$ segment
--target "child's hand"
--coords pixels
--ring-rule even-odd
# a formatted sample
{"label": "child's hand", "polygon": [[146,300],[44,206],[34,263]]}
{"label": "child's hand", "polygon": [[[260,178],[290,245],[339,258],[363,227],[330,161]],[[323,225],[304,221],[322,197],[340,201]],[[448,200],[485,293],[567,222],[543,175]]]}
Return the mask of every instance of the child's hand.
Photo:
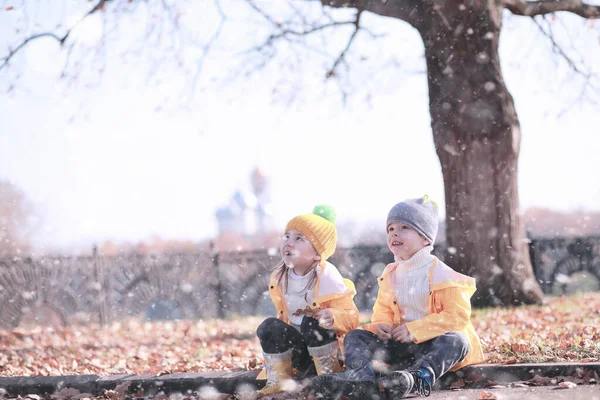
{"label": "child's hand", "polygon": [[312,318],[316,318],[317,313],[322,309],[318,308],[311,308],[308,306],[304,309],[298,309],[291,315],[298,316],[307,316]]}
{"label": "child's hand", "polygon": [[319,325],[326,329],[333,329],[334,325],[334,319],[332,311],[329,309],[321,309],[315,314],[315,318],[319,321]]}
{"label": "child's hand", "polygon": [[392,328],[390,325],[384,324],[383,323],[378,325],[376,330],[376,334],[379,339],[384,341],[393,339],[392,338]]}
{"label": "child's hand", "polygon": [[393,338],[396,342],[407,343],[408,343],[412,342],[411,337],[411,335],[405,324],[401,324],[394,327],[393,328],[391,334]]}

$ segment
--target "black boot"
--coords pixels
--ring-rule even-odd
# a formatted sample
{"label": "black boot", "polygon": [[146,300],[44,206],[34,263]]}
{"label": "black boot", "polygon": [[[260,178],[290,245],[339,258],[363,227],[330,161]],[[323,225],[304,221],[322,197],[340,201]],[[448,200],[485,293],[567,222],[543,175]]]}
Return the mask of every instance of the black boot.
{"label": "black boot", "polygon": [[399,371],[392,371],[384,377],[380,379],[381,386],[387,399],[401,399],[413,391],[419,396],[429,396],[431,393],[431,384],[429,376],[427,376],[420,370],[403,370]]}
{"label": "black boot", "polygon": [[354,360],[351,364],[347,366],[346,370],[342,372],[334,374],[327,374],[316,377],[312,383],[312,392],[317,398],[326,399],[335,399],[341,395],[347,396],[351,399],[372,400],[377,400],[380,398],[375,373],[370,363],[366,360]]}

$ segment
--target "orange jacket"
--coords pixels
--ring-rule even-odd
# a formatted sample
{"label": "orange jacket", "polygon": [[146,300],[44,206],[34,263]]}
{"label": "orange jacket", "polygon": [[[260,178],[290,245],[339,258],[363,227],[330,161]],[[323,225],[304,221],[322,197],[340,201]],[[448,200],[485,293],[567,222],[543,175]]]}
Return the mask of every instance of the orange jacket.
{"label": "orange jacket", "polygon": [[423,318],[409,322],[404,322],[403,312],[398,305],[394,292],[396,263],[392,263],[387,266],[378,280],[380,286],[377,299],[373,308],[372,323],[363,326],[363,328],[376,334],[376,329],[379,324],[384,323],[391,326],[404,323],[414,338],[414,343],[422,343],[449,332],[461,332],[468,337],[470,344],[470,350],[465,359],[453,367],[450,371],[455,371],[465,366],[485,361],[479,338],[470,320],[471,310],[470,298],[476,290],[475,279],[459,273],[455,271],[435,257],[429,272],[429,314]]}

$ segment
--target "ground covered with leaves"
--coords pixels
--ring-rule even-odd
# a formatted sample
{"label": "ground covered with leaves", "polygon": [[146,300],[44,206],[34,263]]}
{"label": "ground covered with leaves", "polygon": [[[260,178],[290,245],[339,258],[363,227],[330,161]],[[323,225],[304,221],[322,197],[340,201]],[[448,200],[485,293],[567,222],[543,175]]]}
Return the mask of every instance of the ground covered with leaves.
{"label": "ground covered with leaves", "polygon": [[[18,328],[0,332],[0,376],[95,374],[103,375],[120,374],[165,374],[179,372],[230,371],[251,370],[261,368],[262,354],[255,332],[263,317],[244,317],[231,320],[159,322],[142,322],[133,319],[105,326],[87,325],[53,328],[38,327],[31,329]],[[473,310],[473,323],[482,340],[487,362],[496,363],[579,361],[584,362],[600,361],[600,293],[587,293],[566,297],[547,298],[548,305],[495,309]]]}
{"label": "ground covered with leaves", "polygon": [[558,362],[587,362],[600,361],[600,292],[589,292],[568,297],[546,297],[547,305],[541,306],[528,306],[513,308],[499,308],[473,311],[472,321],[482,341],[486,362],[493,363]]}

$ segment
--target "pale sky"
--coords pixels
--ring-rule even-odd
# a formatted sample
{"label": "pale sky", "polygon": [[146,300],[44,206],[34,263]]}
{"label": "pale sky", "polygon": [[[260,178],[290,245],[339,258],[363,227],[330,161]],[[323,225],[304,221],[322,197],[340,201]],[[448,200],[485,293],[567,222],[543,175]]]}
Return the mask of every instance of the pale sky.
{"label": "pale sky", "polygon": [[[401,22],[371,17],[366,21],[391,34],[367,52],[370,60],[391,54],[403,63],[367,81],[369,67],[358,67],[353,83],[358,92],[343,106],[334,83],[323,86],[322,64],[291,72],[276,64],[250,79],[195,91],[193,99],[184,101],[187,78],[171,66],[161,67],[150,79],[145,63],[149,58],[118,57],[119,44],[103,53],[103,74],[97,72],[98,63],[86,63],[80,79],[71,83],[59,78],[67,52],[46,38],[33,43],[11,61],[10,71],[0,71],[0,174],[21,187],[33,202],[44,224],[36,243],[55,249],[85,248],[103,240],[139,241],[155,235],[168,239],[200,240],[217,234],[215,209],[226,204],[235,189],[249,189],[249,173],[257,164],[270,176],[273,207],[278,228],[294,215],[310,211],[314,204],[328,202],[336,206],[339,221],[380,224],[392,205],[405,198],[428,194],[443,206],[443,181],[431,134],[425,76],[414,71],[423,70],[422,45],[413,29]],[[600,210],[600,180],[597,176],[600,145],[600,104],[584,103],[557,117],[578,95],[578,81],[567,77],[564,61],[555,64],[546,45],[540,40],[538,28],[524,18],[507,17],[501,43],[504,76],[515,100],[522,128],[522,143],[519,167],[519,188],[522,207],[536,206],[560,210]],[[573,43],[590,70],[600,73],[599,26],[568,17],[565,22],[576,34]],[[0,49],[14,43],[15,37],[9,26],[16,26],[18,9],[11,14],[0,11]],[[233,64],[221,54],[205,66],[206,82]],[[84,45],[97,43],[99,22],[92,20],[78,32]],[[300,93],[292,104],[286,103],[286,93]],[[371,101],[366,101],[367,87],[372,91]],[[55,15],[41,20],[57,21]],[[332,39],[342,43],[345,36]]]}

